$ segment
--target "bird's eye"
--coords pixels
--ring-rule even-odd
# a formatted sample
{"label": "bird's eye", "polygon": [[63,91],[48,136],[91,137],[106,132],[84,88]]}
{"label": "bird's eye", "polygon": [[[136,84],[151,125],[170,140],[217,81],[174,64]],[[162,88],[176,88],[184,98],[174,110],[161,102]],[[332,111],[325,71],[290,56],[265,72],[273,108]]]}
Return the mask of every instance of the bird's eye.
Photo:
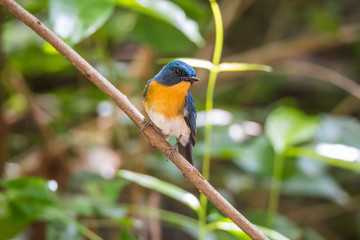
{"label": "bird's eye", "polygon": [[181,75],[182,74],[182,70],[179,68],[175,68],[174,71],[176,75]]}

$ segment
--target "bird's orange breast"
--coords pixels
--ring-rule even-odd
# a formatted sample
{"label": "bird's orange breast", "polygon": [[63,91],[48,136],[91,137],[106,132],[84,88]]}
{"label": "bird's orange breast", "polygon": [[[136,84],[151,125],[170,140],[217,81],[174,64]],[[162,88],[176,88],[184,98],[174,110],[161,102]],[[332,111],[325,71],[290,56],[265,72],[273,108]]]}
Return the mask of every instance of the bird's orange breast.
{"label": "bird's orange breast", "polygon": [[172,118],[177,117],[180,115],[182,116],[185,102],[185,98],[191,85],[191,82],[181,82],[175,85],[171,86],[165,86],[160,84],[153,80],[148,87],[146,96],[144,102],[146,110],[150,110],[163,115],[168,118]]}

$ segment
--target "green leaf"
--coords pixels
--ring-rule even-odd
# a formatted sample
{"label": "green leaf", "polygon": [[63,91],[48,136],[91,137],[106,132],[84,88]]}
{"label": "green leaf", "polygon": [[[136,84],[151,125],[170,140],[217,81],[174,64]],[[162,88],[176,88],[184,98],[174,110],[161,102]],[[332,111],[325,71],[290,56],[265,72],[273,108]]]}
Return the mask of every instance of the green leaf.
{"label": "green leaf", "polygon": [[299,196],[322,197],[328,199],[333,200],[341,204],[345,203],[348,199],[349,196],[333,178],[329,176],[324,174],[312,176],[308,176],[303,174],[298,173],[298,174],[290,179],[286,180],[283,184],[282,192],[288,195],[295,196]]}
{"label": "green leaf", "polygon": [[134,211],[138,214],[147,217],[151,218],[155,218],[165,222],[177,228],[187,232],[188,233],[195,238],[198,236],[198,220],[178,213],[165,210],[161,209],[152,208],[150,207],[138,205],[130,205],[126,204],[124,205],[120,205],[132,212]]}
{"label": "green leaf", "polygon": [[351,146],[358,148],[360,148],[360,134],[358,134],[360,131],[360,122],[356,118],[346,117],[336,117],[327,115],[323,115],[321,119],[321,124],[320,122],[319,129],[315,137],[316,141],[329,143],[340,144]]}
{"label": "green leaf", "polygon": [[43,42],[39,36],[33,31],[29,29],[26,25],[21,22],[17,21],[8,21],[3,23],[2,44],[3,51],[11,56],[19,51],[23,51],[28,48],[37,46]]}
{"label": "green leaf", "polygon": [[16,201],[19,203],[24,205],[27,204],[35,203],[43,205],[48,204],[50,205],[54,203],[54,197],[48,187],[46,180],[40,178],[30,177],[24,177],[20,178],[3,181],[2,180],[1,184],[6,190],[6,195],[9,197],[10,201]]}
{"label": "green leaf", "polygon": [[251,240],[251,238],[236,225],[233,222],[221,220],[222,221],[217,221],[212,223],[207,226],[214,229],[212,230],[220,230],[228,232],[238,237],[243,240]]}
{"label": "green leaf", "polygon": [[[213,65],[213,63],[207,60],[200,59],[194,58],[175,58],[178,60],[186,62],[188,64],[193,67],[207,69],[211,71],[215,71],[219,72],[226,71],[245,71],[258,70],[262,71],[271,72],[272,68],[269,66],[257,64],[237,63],[222,63],[217,66],[217,67]],[[161,63],[166,63],[175,59],[160,59]]]}
{"label": "green leaf", "polygon": [[12,212],[10,205],[7,198],[5,194],[0,193],[0,238],[3,239],[11,239],[19,232],[25,228],[29,220],[21,218],[16,218]]}
{"label": "green leaf", "polygon": [[9,215],[9,207],[7,201],[7,200],[4,194],[0,193],[0,207],[1,205],[0,212],[0,219],[5,217]]}
{"label": "green leaf", "polygon": [[[299,226],[298,226],[289,219],[279,214],[275,216],[275,223],[273,229],[280,234],[287,237],[284,238],[287,239],[285,238],[293,239],[299,239],[298,236],[299,231],[301,231]],[[266,225],[267,218],[268,212],[264,210],[258,210],[254,211],[246,212],[245,215],[249,221],[255,224],[259,229],[261,231],[267,236],[272,239],[271,235],[268,235],[262,226]],[[275,237],[273,236],[275,240],[276,238]]]}
{"label": "green leaf", "polygon": [[265,176],[271,176],[273,167],[274,151],[268,139],[264,136],[259,136],[243,146],[244,147],[242,153],[237,156],[235,163],[248,172]]}
{"label": "green leaf", "polygon": [[257,226],[258,229],[262,232],[271,240],[288,240],[290,239],[286,237],[280,233],[274,230],[261,226]]}
{"label": "green leaf", "polygon": [[[214,67],[213,63],[207,60],[192,58],[177,58],[177,59],[186,63],[193,67],[200,68],[209,69],[207,70],[212,70]],[[173,59],[166,59],[169,60],[175,60]]]}
{"label": "green leaf", "polygon": [[19,69],[25,75],[33,75],[58,72],[63,70],[67,67],[71,65],[62,55],[58,54],[48,54],[43,51],[39,51],[39,48],[35,47],[31,47],[33,48],[28,48],[18,52],[12,55],[12,61],[18,70]]}
{"label": "green leaf", "polygon": [[7,216],[9,217],[1,218],[0,219],[0,235],[1,239],[13,239],[17,233],[18,234],[21,231],[25,229],[30,222],[28,219],[25,219],[14,216]]}
{"label": "green leaf", "polygon": [[108,19],[111,15],[114,9],[114,5],[113,0],[49,0],[49,15],[51,26],[55,33],[65,40],[69,41],[71,44],[75,44],[88,37],[101,27]]}
{"label": "green leaf", "polygon": [[299,110],[293,108],[285,107],[279,107],[272,112],[268,117],[265,124],[265,131],[273,146],[275,151],[279,154],[281,154],[290,146],[308,141],[313,138],[316,132],[319,122],[319,118],[312,116],[308,116]]}
{"label": "green leaf", "polygon": [[262,71],[271,72],[272,70],[273,69],[269,66],[257,64],[238,63],[222,63],[218,66],[217,70],[220,72],[225,71],[243,71],[258,70]]}
{"label": "green leaf", "polygon": [[294,157],[305,156],[314,160],[320,161],[329,165],[355,171],[360,171],[360,138],[358,133],[360,130],[360,123],[356,119],[347,117],[341,117],[323,116],[315,137],[316,144],[312,146],[302,147],[293,147],[289,148],[285,151],[286,156]]}
{"label": "green leaf", "polygon": [[68,239],[76,240],[80,240],[84,239],[82,235],[78,232],[74,226],[60,221],[52,221],[47,223],[46,230],[46,239],[69,240]]}
{"label": "green leaf", "polygon": [[3,196],[1,200],[1,206],[3,209],[0,219],[0,230],[1,236],[5,239],[10,239],[16,235],[20,231],[24,229],[32,220],[39,219],[43,219],[47,216],[46,212],[49,207],[55,206],[55,201],[53,196],[47,186],[47,181],[43,179],[39,178],[24,177],[20,178],[0,181],[0,185],[4,188]]}
{"label": "green leaf", "polygon": [[[214,230],[214,229],[226,231],[231,233],[244,240],[251,240],[251,238],[245,233],[235,224],[230,220],[226,218],[225,218],[218,221],[212,223],[208,225],[209,228]],[[257,226],[258,229],[268,237],[272,240],[289,240],[289,239],[281,234],[280,233],[268,228],[260,226]]]}
{"label": "green leaf", "polygon": [[177,186],[148,175],[142,174],[137,173],[125,170],[120,170],[117,172],[117,176],[133,182],[138,184],[142,186],[159,192],[183,203],[190,207],[196,211],[199,209],[200,205],[199,200],[192,194],[182,189]]}
{"label": "green leaf", "polygon": [[86,216],[92,216],[96,214],[95,211],[93,203],[90,198],[91,197],[79,195],[71,199],[70,203],[65,203],[67,204],[63,207],[71,209],[71,211],[77,214],[77,215]]}
{"label": "green leaf", "polygon": [[91,240],[101,240],[103,239],[82,224],[75,220],[71,218],[64,214],[61,210],[53,208],[49,208],[47,212],[48,212],[49,215],[53,216],[53,218],[66,224],[73,227],[77,231],[83,235],[87,238]]}
{"label": "green leaf", "polygon": [[152,17],[162,21],[173,26],[183,33],[187,38],[199,46],[204,45],[204,40],[200,34],[198,24],[194,21],[188,18],[182,9],[174,3],[170,1],[164,0],[115,0],[115,3],[119,5]]}
{"label": "green leaf", "polygon": [[[131,36],[137,40],[137,41],[142,42],[146,45],[150,45],[154,50],[165,55],[188,55],[193,53],[197,48],[195,44],[191,41],[181,32],[176,28],[166,23],[155,18],[151,17],[147,15],[138,15],[136,20],[137,20],[131,33]],[[151,28],[148,27],[151,26]]]}
{"label": "green leaf", "polygon": [[301,156],[305,156],[315,160],[317,160],[333,166],[342,168],[354,171],[359,171],[360,173],[360,162],[358,161],[347,161],[339,159],[326,157],[327,156],[323,156],[318,153],[313,149],[309,147],[291,147],[293,148],[289,148],[286,152],[286,156],[294,156],[296,157]]}
{"label": "green leaf", "polygon": [[96,181],[93,180],[87,181],[83,183],[83,190],[90,198],[91,199],[97,202],[110,203],[115,203],[118,197],[119,192],[121,188],[125,185],[125,181],[114,180],[100,179]]}

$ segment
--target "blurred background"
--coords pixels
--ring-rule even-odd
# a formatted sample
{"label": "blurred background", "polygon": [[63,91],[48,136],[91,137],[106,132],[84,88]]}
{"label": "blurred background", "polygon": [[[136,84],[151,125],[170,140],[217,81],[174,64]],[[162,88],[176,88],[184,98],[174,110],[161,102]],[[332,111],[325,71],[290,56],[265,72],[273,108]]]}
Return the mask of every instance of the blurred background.
{"label": "blurred background", "polygon": [[[219,4],[223,16],[224,38],[222,62],[238,62],[264,64],[274,67],[271,73],[256,71],[220,73],[215,87],[211,157],[210,183],[229,201],[251,221],[267,230],[273,229],[270,239],[300,239],[321,240],[360,239],[360,17],[360,2],[355,0],[317,0],[313,1],[221,0]],[[62,56],[22,23],[18,21],[5,10],[0,8],[0,174],[0,239],[101,239],[198,239],[198,202],[199,192],[166,157],[156,149],[152,150],[147,140],[125,114],[103,93],[83,76]],[[166,62],[165,58],[188,57],[211,60],[215,41],[214,22],[209,2],[204,0],[46,0],[20,0],[16,1],[37,17],[61,37],[123,93],[143,112],[142,95],[146,81],[156,74]],[[198,128],[197,143],[194,149],[197,169],[201,170],[204,149],[205,101],[209,72],[204,69],[196,69],[200,81],[191,88],[198,112]],[[224,225],[224,217],[211,203],[207,210],[208,229],[206,239],[249,239],[236,231]],[[179,200],[185,194],[192,194],[190,200]]]}

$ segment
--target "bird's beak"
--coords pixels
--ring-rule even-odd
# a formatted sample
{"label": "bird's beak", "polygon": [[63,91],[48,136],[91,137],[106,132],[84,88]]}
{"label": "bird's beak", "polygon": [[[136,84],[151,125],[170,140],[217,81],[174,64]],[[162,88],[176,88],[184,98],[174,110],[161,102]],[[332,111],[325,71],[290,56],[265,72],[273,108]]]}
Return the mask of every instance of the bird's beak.
{"label": "bird's beak", "polygon": [[196,77],[192,76],[194,77],[189,77],[188,76],[187,81],[191,82],[195,82],[200,81],[200,79]]}

